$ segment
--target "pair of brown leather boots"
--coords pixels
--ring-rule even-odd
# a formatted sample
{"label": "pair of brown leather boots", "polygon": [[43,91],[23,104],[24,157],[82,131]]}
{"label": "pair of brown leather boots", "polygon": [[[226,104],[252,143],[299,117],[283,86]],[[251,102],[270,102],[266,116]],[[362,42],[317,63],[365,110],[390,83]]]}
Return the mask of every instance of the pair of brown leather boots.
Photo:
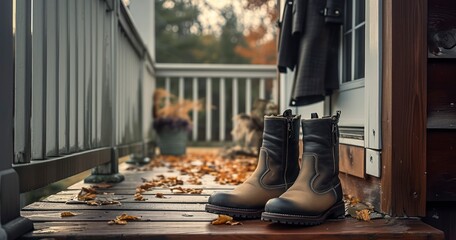
{"label": "pair of brown leather boots", "polygon": [[[238,218],[260,218],[265,221],[287,224],[312,225],[320,224],[328,218],[335,218],[343,216],[345,212],[340,181],[338,176],[339,172],[339,136],[338,123],[340,112],[331,117],[318,118],[317,113],[312,113],[311,119],[305,120],[300,120],[300,116],[292,115],[291,110],[287,110],[280,116],[265,116],[263,137],[263,141],[256,170],[244,183],[238,186],[232,192],[217,192],[210,197],[206,206],[206,211],[213,213],[229,215]],[[301,168],[299,166],[299,132],[300,122],[302,126],[304,151],[303,152]]]}

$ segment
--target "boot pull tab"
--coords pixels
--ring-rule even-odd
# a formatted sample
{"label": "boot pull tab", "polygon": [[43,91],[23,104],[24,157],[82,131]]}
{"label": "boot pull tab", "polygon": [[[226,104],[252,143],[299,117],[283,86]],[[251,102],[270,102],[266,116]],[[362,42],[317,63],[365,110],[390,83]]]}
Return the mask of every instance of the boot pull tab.
{"label": "boot pull tab", "polygon": [[283,113],[283,117],[291,117],[292,115],[292,110],[290,109],[286,109]]}
{"label": "boot pull tab", "polygon": [[311,119],[313,119],[318,118],[318,114],[316,113],[311,113]]}

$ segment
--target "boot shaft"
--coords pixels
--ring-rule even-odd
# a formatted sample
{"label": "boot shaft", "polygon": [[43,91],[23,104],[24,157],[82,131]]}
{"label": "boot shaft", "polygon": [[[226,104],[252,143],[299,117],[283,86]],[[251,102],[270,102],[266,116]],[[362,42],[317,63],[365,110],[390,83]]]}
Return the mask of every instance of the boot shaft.
{"label": "boot shaft", "polygon": [[303,135],[304,156],[309,156],[310,155],[317,156],[316,166],[315,166],[317,173],[319,176],[314,182],[317,191],[323,191],[336,185],[340,182],[338,177],[339,169],[339,132],[338,123],[340,115],[339,110],[335,116],[319,118],[316,114],[312,114],[312,119],[301,120]]}
{"label": "boot shaft", "polygon": [[263,151],[267,151],[268,160],[268,166],[270,171],[263,178],[264,183],[270,185],[275,185],[278,183],[284,184],[293,183],[299,173],[299,166],[298,162],[299,156],[299,132],[300,116],[292,115],[290,110],[286,110],[282,115],[274,116],[265,116],[262,148],[263,148],[260,152],[260,158],[265,157]]}

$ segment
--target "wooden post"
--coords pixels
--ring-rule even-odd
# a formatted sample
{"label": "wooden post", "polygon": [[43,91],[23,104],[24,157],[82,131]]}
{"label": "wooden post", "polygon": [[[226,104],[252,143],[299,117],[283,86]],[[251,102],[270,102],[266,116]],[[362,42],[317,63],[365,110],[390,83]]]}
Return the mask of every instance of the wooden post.
{"label": "wooden post", "polygon": [[13,136],[14,132],[14,120],[13,116],[14,112],[14,60],[13,27],[12,21],[13,11],[13,0],[7,0],[2,2],[2,6],[0,9],[0,47],[0,57],[0,71],[2,74],[0,84],[0,115],[2,116],[0,119],[0,142],[0,233],[0,239],[15,239],[34,229],[31,221],[20,216],[19,195],[19,179],[17,173],[12,167],[14,156],[14,140]]}
{"label": "wooden post", "polygon": [[426,111],[427,43],[427,0],[383,0],[383,48],[382,131],[383,137],[382,142],[383,146],[382,157],[382,183],[381,206],[382,211],[395,216],[424,216],[426,204],[426,125],[427,115]]}

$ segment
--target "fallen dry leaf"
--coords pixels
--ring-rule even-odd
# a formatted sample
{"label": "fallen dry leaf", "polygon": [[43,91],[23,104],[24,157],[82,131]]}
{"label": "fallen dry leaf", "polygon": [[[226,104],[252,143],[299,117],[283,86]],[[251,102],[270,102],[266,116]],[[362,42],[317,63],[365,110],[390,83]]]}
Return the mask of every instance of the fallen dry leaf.
{"label": "fallen dry leaf", "polygon": [[144,196],[140,193],[135,193],[134,198],[135,201],[146,201],[147,199],[143,197]]}
{"label": "fallen dry leaf", "polygon": [[166,198],[164,194],[162,193],[156,193],[155,196],[157,198]]}
{"label": "fallen dry leaf", "polygon": [[78,215],[72,212],[66,211],[65,211],[60,213],[61,217],[70,217]]}
{"label": "fallen dry leaf", "polygon": [[231,216],[220,214],[217,219],[214,219],[211,223],[211,224],[216,225],[224,224],[229,221],[231,221],[234,219]]}
{"label": "fallen dry leaf", "polygon": [[116,219],[109,221],[108,224],[111,225],[115,224],[120,225],[126,225],[128,221],[135,221],[141,219],[138,217],[134,216],[123,213],[122,215],[116,217]]}
{"label": "fallen dry leaf", "polygon": [[[149,171],[157,167],[167,167],[171,170],[175,170],[179,172],[183,175],[189,175],[190,177],[188,181],[191,184],[200,185],[202,176],[206,175],[212,175],[215,177],[215,181],[222,184],[238,185],[246,180],[256,168],[257,161],[257,157],[239,155],[235,156],[227,157],[220,156],[212,152],[206,153],[189,153],[183,156],[168,156],[160,155],[156,157],[156,159],[140,170]],[[172,179],[167,179],[163,174],[156,176],[155,182],[143,178],[143,182],[154,182],[157,187],[172,187],[165,181]],[[178,185],[182,185],[182,181],[177,181]]]}
{"label": "fallen dry leaf", "polygon": [[88,187],[90,188],[82,187],[81,191],[78,193],[77,200],[82,201],[86,201],[95,199],[97,196],[97,192],[94,188]]}
{"label": "fallen dry leaf", "polygon": [[204,189],[185,188],[178,186],[180,187],[170,188],[170,190],[171,192],[177,194],[201,194],[203,190]]}
{"label": "fallen dry leaf", "polygon": [[220,214],[217,219],[215,219],[210,223],[213,225],[220,225],[224,224],[229,225],[241,225],[242,223],[235,221],[233,221],[233,218],[231,216]]}
{"label": "fallen dry leaf", "polygon": [[344,195],[344,201],[348,203],[349,205],[353,206],[361,202],[362,201],[358,198],[354,196],[350,195]]}
{"label": "fallen dry leaf", "polygon": [[366,221],[370,221],[370,210],[368,209],[362,209],[364,210],[356,211],[356,219]]}

